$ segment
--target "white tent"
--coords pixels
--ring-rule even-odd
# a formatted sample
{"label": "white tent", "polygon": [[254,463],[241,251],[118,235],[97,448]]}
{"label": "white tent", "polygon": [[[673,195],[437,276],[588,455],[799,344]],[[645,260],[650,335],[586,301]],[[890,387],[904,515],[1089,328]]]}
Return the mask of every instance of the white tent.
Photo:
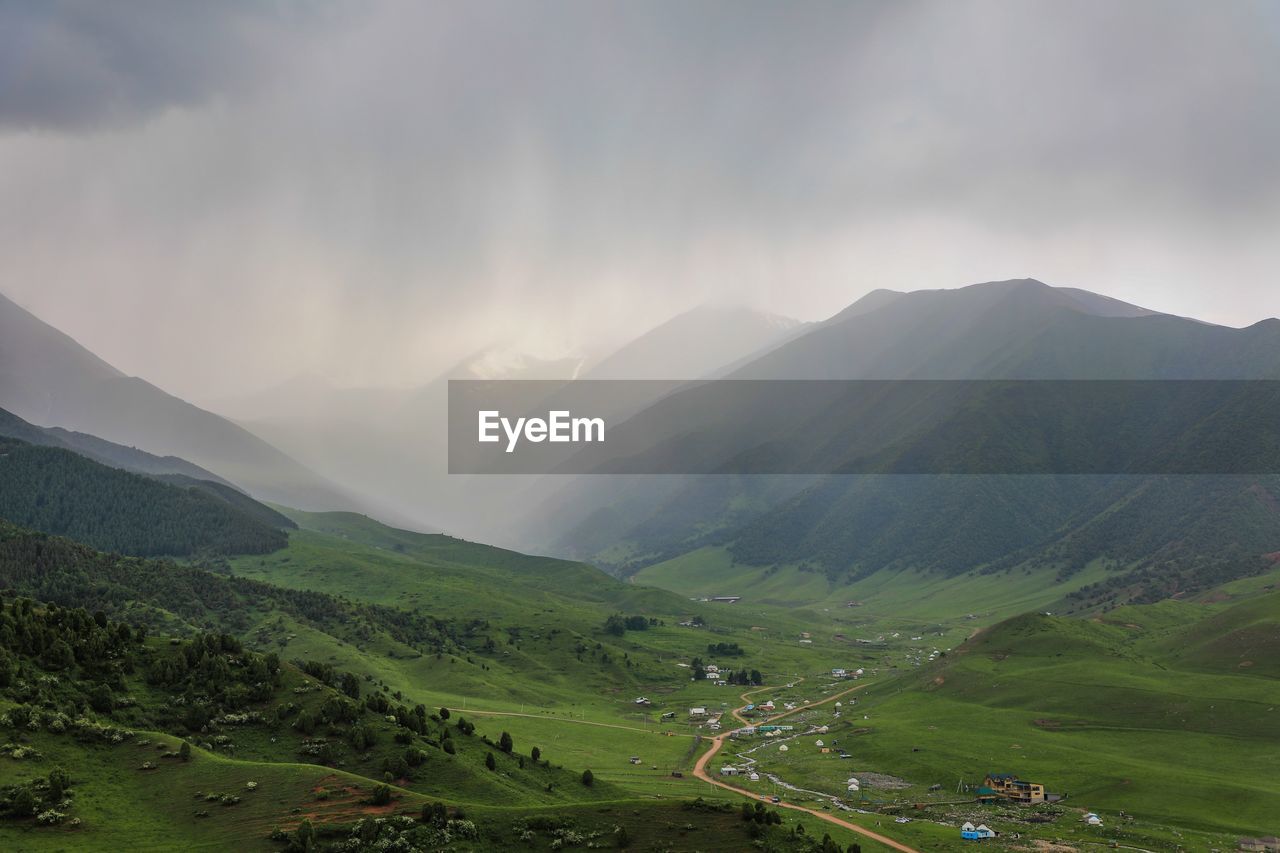
{"label": "white tent", "polygon": [[759,773],[751,772],[748,777],[749,781],[759,781]]}
{"label": "white tent", "polygon": [[819,739],[815,741],[815,746],[820,747],[820,748],[824,746],[824,742],[820,739]]}
{"label": "white tent", "polygon": [[965,822],[960,829],[964,832],[974,832],[976,829],[974,825],[970,822]]}
{"label": "white tent", "polygon": [[789,747],[786,744],[782,744],[779,748],[779,752],[784,752],[788,751]]}
{"label": "white tent", "polygon": [[860,790],[859,785],[855,784],[851,784],[847,786],[847,791],[852,792],[857,792]]}

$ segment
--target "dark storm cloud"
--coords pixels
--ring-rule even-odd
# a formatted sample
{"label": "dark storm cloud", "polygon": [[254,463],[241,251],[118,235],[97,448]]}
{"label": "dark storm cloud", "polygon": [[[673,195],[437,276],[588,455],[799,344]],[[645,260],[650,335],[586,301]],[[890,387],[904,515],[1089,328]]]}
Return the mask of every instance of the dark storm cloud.
{"label": "dark storm cloud", "polygon": [[[309,368],[373,381],[418,378],[489,341],[526,335],[548,349],[613,342],[706,298],[745,298],[781,313],[821,317],[873,287],[934,287],[1025,275],[1098,290],[1163,309],[1239,324],[1280,311],[1274,279],[1280,180],[1280,6],[1267,2],[1093,1],[1089,2],[649,3],[5,3],[0,0],[0,248],[8,262],[3,288],[130,368],[182,388],[233,383],[236,373],[268,362],[281,374]],[[231,328],[239,345],[217,362],[160,358],[177,346],[218,347]],[[144,337],[128,327],[139,315],[168,321]]]}
{"label": "dark storm cloud", "polygon": [[197,106],[211,97],[252,87],[255,76],[270,68],[273,52],[293,32],[310,24],[300,8],[279,4],[241,2],[175,3],[162,0],[130,0],[121,3],[3,0],[0,11],[0,127],[78,130],[142,120],[165,108]]}

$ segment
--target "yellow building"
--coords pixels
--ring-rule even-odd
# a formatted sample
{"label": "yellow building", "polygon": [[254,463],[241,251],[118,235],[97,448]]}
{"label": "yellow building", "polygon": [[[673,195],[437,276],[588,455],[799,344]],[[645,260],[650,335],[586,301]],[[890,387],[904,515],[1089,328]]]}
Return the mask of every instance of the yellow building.
{"label": "yellow building", "polygon": [[1041,784],[1020,780],[1015,774],[1002,774],[992,773],[987,775],[983,787],[1008,800],[1021,804],[1032,804],[1045,802],[1046,798],[1045,787]]}

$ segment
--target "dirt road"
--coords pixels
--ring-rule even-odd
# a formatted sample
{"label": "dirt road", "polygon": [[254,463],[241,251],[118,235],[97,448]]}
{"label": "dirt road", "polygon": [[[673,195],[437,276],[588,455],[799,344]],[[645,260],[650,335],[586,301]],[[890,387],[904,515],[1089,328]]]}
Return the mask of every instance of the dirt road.
{"label": "dirt road", "polygon": [[[824,811],[780,801],[777,807],[803,812],[835,825],[845,828],[903,853],[921,853],[916,849],[874,831],[842,819]],[[698,759],[693,772],[694,776],[713,785],[756,801],[756,795],[722,781],[708,773],[706,768],[722,747],[731,732],[712,737],[712,747]],[[819,701],[811,702],[769,718],[766,724],[836,700],[865,686],[858,685]],[[749,697],[757,693],[779,689],[775,687],[749,691],[741,695],[744,705],[732,711],[732,715],[746,726],[753,725],[740,714],[750,702]]]}

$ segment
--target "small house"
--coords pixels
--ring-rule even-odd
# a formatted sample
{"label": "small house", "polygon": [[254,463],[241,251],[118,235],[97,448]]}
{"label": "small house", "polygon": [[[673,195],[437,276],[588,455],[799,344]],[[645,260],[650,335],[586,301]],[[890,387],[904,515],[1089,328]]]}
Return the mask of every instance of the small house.
{"label": "small house", "polygon": [[725,765],[720,768],[720,775],[725,776],[735,776],[739,774],[739,770],[737,767],[730,765]]}
{"label": "small house", "polygon": [[629,760],[632,765],[637,765],[641,763],[641,758],[638,756],[631,756]]}
{"label": "small house", "polygon": [[752,771],[748,776],[748,780],[753,782],[758,781],[760,777],[758,773]]}
{"label": "small house", "polygon": [[689,711],[689,715],[691,719],[702,719],[706,717],[708,713],[706,707],[692,707]]}

